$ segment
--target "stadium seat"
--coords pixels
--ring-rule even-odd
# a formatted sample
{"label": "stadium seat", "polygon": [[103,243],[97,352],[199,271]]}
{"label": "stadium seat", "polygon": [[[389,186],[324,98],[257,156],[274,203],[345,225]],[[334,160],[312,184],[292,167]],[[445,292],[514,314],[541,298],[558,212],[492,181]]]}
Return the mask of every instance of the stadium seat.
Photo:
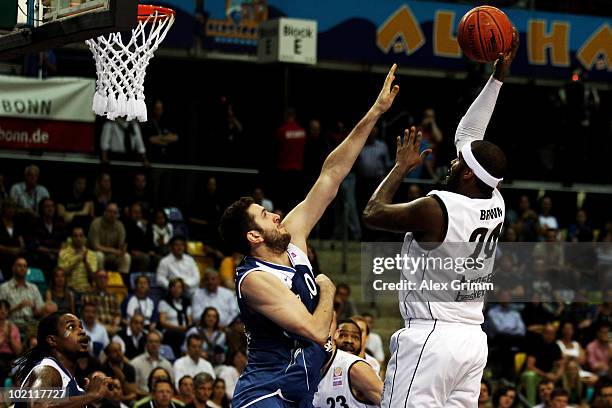
{"label": "stadium seat", "polygon": [[121,303],[128,293],[128,290],[125,285],[122,277],[120,272],[113,272],[109,271],[108,274],[108,290],[107,288],[108,293],[114,293],[117,298],[118,302]]}
{"label": "stadium seat", "polygon": [[43,271],[41,269],[33,267],[29,267],[26,276],[26,281],[35,284],[38,288],[44,300],[46,292],[47,285]]}
{"label": "stadium seat", "polygon": [[515,370],[517,377],[519,376],[522,369],[525,363],[527,355],[523,352],[520,352],[515,354],[514,358]]}
{"label": "stadium seat", "polygon": [[179,235],[187,238],[189,235],[187,224],[180,209],[176,207],[168,207],[164,209],[169,222],[173,225],[174,231],[174,236]]}

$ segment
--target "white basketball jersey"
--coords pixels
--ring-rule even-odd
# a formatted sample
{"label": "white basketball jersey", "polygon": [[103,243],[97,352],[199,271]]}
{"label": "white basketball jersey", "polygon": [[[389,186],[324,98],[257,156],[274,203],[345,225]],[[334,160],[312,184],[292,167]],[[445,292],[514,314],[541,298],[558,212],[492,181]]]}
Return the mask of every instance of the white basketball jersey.
{"label": "white basketball jersey", "polygon": [[320,382],[317,391],[314,396],[313,402],[314,408],[366,408],[375,407],[357,399],[352,393],[349,372],[350,368],[356,363],[362,361],[367,363],[364,359],[344,351],[337,349],[336,354],[334,358]]}
{"label": "white basketball jersey", "polygon": [[[432,191],[428,194],[438,201],[446,217],[447,227],[445,237],[441,245],[431,251],[421,247],[411,232],[406,234],[401,253],[411,259],[423,258],[420,266],[402,270],[401,282],[412,282],[412,286],[399,291],[400,312],[405,320],[420,319],[437,320],[470,324],[482,324],[484,320],[482,311],[487,290],[473,289],[483,284],[491,283],[496,246],[502,228],[505,215],[505,204],[500,192],[495,188],[490,199],[477,199],[446,191]],[[476,269],[460,268],[462,262],[468,258],[478,259],[479,264]],[[431,287],[432,282],[445,283],[449,286],[444,290],[436,290]],[[441,262],[445,262],[443,269],[439,266]]]}

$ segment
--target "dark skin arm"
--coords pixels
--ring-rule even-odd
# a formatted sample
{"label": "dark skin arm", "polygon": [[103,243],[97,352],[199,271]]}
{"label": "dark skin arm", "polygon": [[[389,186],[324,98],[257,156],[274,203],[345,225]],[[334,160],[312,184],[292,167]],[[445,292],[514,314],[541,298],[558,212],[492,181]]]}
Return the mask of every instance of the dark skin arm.
{"label": "dark skin arm", "polygon": [[[28,406],[34,408],[44,407],[47,408],[79,408],[106,397],[113,396],[107,386],[112,383],[112,378],[105,377],[96,377],[91,380],[88,385],[88,391],[84,395],[56,401],[50,400],[34,402],[30,402]],[[62,388],[62,381],[61,376],[57,370],[48,366],[38,366],[33,371],[24,385],[24,388],[41,389]]]}
{"label": "dark skin arm", "polygon": [[423,152],[419,153],[422,136],[420,132],[418,134],[413,126],[410,131],[406,130],[403,143],[398,135],[397,140],[397,152],[395,165],[371,197],[364,211],[363,218],[365,224],[368,228],[397,232],[413,231],[419,233],[419,240],[423,242],[441,242],[444,237],[444,214],[437,201],[431,197],[421,198],[408,203],[393,204],[392,200],[407,173],[422,163],[431,150],[427,149]]}

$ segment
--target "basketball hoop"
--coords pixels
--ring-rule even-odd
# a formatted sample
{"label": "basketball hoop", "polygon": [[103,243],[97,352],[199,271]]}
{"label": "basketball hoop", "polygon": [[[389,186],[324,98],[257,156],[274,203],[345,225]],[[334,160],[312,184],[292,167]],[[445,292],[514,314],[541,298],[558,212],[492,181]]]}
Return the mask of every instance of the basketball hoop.
{"label": "basketball hoop", "polygon": [[88,40],[86,42],[93,54],[97,73],[96,90],[93,101],[93,111],[97,114],[112,120],[126,115],[128,121],[136,118],[142,122],[147,121],[147,112],[144,93],[144,80],[148,63],[175,20],[175,11],[164,7],[149,5],[138,5],[138,24],[136,28],[132,29],[130,41],[124,44],[120,31]]}

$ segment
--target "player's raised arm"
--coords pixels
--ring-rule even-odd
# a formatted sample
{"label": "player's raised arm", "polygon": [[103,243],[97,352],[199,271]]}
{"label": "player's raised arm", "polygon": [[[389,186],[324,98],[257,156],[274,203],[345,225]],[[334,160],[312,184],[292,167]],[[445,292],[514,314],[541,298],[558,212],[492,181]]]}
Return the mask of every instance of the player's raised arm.
{"label": "player's raised arm", "polygon": [[396,164],[376,190],[370,199],[364,211],[363,218],[364,224],[370,228],[397,232],[418,231],[425,232],[429,231],[433,233],[431,237],[426,236],[424,241],[436,242],[437,233],[442,231],[444,218],[440,206],[433,197],[424,197],[408,203],[393,204],[392,201],[395,194],[406,174],[411,170],[420,165],[432,150],[428,149],[419,154],[422,137],[421,131],[417,133],[414,126],[409,130],[405,130],[403,142],[399,135],[397,139]]}
{"label": "player's raised arm", "polygon": [[323,346],[330,335],[330,323],[333,319],[333,299],[335,292],[335,286],[325,275],[320,274],[315,278],[320,290],[320,300],[313,314],[310,314],[302,302],[276,277],[267,272],[259,271],[253,271],[244,277],[238,287],[238,296],[247,298],[248,307],[265,316],[284,329],[290,332],[313,341]]}
{"label": "player's raised arm", "polygon": [[350,367],[349,374],[351,385],[354,389],[358,391],[361,397],[366,399],[371,405],[380,406],[382,395],[383,383],[369,364],[363,361],[359,361]]}
{"label": "player's raised arm", "polygon": [[312,229],[336,195],[340,185],[349,172],[357,158],[374,126],[383,113],[389,109],[399,91],[399,85],[393,85],[397,65],[394,63],[387,75],[382,89],[376,101],[370,109],[353,129],[345,140],[329,154],[324,163],[319,177],[305,199],[288,214],[283,223],[292,236],[292,242],[306,252],[306,240]]}
{"label": "player's raised arm", "polygon": [[509,67],[516,54],[519,44],[519,35],[515,28],[513,35],[513,41],[511,49],[505,54],[500,54],[499,58],[495,61],[495,71],[461,120],[457,128],[455,136],[455,145],[458,153],[465,144],[475,140],[480,140],[484,139],[485,132],[494,110],[498,95]]}

